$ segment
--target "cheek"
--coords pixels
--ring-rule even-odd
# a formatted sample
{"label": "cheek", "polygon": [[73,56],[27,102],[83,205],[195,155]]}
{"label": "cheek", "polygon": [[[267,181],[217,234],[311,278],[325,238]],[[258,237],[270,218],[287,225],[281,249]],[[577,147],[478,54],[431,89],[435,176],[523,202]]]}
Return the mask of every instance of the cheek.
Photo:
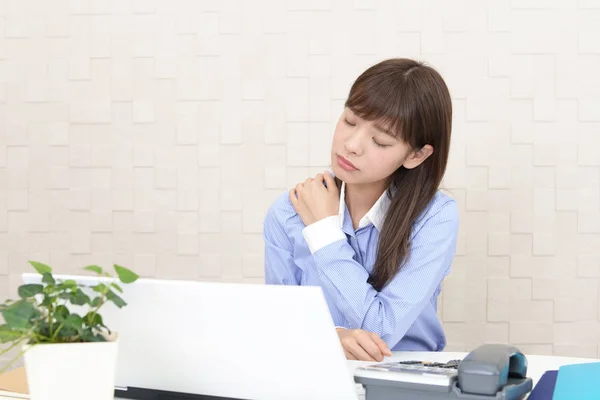
{"label": "cheek", "polygon": [[374,152],[372,159],[370,163],[373,167],[373,171],[379,176],[386,177],[390,175],[394,172],[403,164],[404,160],[398,156],[398,154],[392,151],[384,151],[380,151]]}
{"label": "cheek", "polygon": [[333,144],[338,144],[343,143],[345,136],[345,132],[342,126],[341,127],[339,122],[336,126],[333,136],[332,140]]}

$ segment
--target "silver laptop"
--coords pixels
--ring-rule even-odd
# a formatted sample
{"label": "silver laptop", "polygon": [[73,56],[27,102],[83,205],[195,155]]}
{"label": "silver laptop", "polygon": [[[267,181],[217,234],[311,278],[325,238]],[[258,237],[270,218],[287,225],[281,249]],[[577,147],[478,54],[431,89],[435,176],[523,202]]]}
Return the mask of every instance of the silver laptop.
{"label": "silver laptop", "polygon": [[[185,394],[196,394],[238,399],[302,399],[353,400],[357,399],[356,386],[349,370],[321,289],[316,287],[280,286],[255,284],[217,283],[147,279],[140,279],[131,285],[122,285],[124,292],[122,296],[128,305],[120,310],[111,303],[101,309],[105,324],[114,331],[119,332],[120,341],[116,383],[118,389],[128,397],[138,392],[152,390]],[[93,285],[107,279],[87,276],[55,275],[58,280],[72,279],[87,285]],[[41,275],[27,273],[22,275],[25,283],[41,283]],[[70,306],[75,313],[79,307]]]}

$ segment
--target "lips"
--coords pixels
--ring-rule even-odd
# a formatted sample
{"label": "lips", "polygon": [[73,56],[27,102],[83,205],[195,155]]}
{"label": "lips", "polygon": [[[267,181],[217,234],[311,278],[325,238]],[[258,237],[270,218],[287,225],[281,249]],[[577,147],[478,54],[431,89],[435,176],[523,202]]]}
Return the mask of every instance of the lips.
{"label": "lips", "polygon": [[350,171],[355,171],[359,169],[355,166],[349,161],[343,157],[339,155],[338,154],[337,160],[339,165],[345,170]]}

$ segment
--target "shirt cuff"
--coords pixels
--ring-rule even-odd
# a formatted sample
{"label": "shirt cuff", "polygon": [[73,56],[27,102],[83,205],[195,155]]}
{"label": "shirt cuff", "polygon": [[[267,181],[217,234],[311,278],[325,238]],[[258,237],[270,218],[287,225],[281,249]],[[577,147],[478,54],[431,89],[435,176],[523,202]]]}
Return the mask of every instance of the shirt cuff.
{"label": "shirt cuff", "polygon": [[302,231],[303,236],[310,250],[313,254],[322,248],[341,239],[346,239],[346,235],[342,230],[340,226],[340,218],[337,214],[320,220],[306,227]]}

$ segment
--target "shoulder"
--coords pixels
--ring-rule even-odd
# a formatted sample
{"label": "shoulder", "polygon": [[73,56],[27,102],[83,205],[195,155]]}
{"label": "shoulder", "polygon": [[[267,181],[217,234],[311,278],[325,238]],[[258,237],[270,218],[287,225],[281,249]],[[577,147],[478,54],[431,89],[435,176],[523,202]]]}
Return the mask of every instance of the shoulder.
{"label": "shoulder", "polygon": [[457,203],[455,199],[439,190],[438,190],[415,223],[420,227],[427,225],[440,225],[442,224],[450,230],[455,232],[458,228],[459,220],[459,211]]}
{"label": "shoulder", "polygon": [[276,230],[280,231],[284,230],[291,225],[297,224],[297,220],[301,221],[296,211],[289,198],[289,192],[286,191],[280,195],[272,202],[267,211],[265,216],[263,225],[265,234],[271,231]]}

